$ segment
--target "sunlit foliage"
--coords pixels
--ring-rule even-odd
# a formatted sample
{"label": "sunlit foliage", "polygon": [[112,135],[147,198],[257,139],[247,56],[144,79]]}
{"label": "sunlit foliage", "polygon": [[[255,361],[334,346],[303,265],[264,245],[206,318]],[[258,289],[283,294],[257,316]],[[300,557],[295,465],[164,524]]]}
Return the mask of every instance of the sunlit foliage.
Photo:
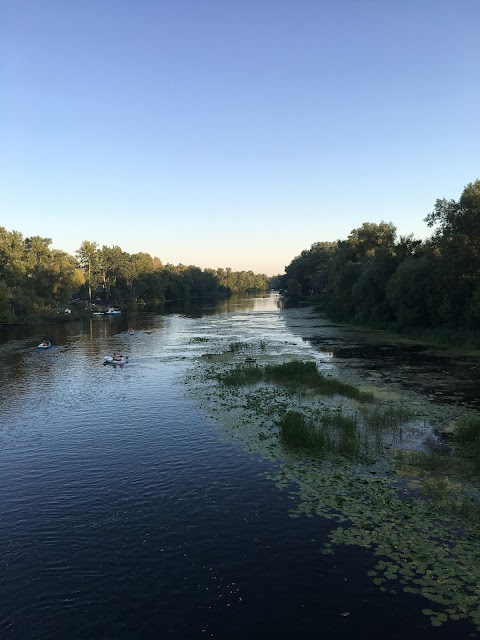
{"label": "sunlit foliage", "polygon": [[37,236],[25,238],[17,231],[10,232],[0,226],[0,323],[14,322],[24,319],[35,320],[39,313],[46,313],[69,303],[72,297],[82,306],[96,304],[130,305],[140,302],[147,304],[158,304],[164,301],[209,296],[225,296],[235,292],[267,290],[269,286],[269,277],[248,271],[235,272],[230,269],[201,269],[192,265],[163,265],[160,259],[143,252],[132,254],[125,252],[118,246],[99,246],[97,242],[83,241],[77,251],[75,257],[61,251],[51,249],[51,239]]}
{"label": "sunlit foliage", "polygon": [[390,223],[366,223],[351,232],[348,238],[334,243],[316,243],[296,257],[286,268],[281,284],[290,300],[309,299],[321,304],[325,311],[350,320],[387,324],[399,328],[421,328],[453,335],[463,331],[471,332],[465,340],[474,346],[480,346],[480,338],[474,336],[480,329],[480,179],[465,187],[459,201],[437,199],[434,211],[424,219],[434,230],[431,238],[423,241],[414,239],[412,235],[397,238],[395,227]]}

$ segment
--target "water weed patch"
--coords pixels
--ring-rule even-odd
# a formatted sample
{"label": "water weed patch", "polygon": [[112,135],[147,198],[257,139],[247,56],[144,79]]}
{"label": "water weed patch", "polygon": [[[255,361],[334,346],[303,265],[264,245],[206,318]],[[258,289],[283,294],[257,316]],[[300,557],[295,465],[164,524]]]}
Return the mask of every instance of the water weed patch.
{"label": "water weed patch", "polygon": [[[229,363],[208,364],[203,361],[191,374],[187,384],[189,392],[216,421],[224,436],[241,444],[247,452],[272,461],[271,479],[279,489],[288,490],[292,501],[291,517],[318,517],[333,524],[328,543],[321,545],[320,554],[333,555],[345,546],[367,550],[373,558],[368,576],[380,591],[413,593],[424,598],[423,610],[434,627],[449,621],[468,620],[480,629],[480,567],[477,560],[480,553],[478,487],[455,475],[461,464],[463,448],[477,446],[477,426],[457,427],[453,444],[447,447],[427,447],[427,436],[436,441],[424,414],[420,421],[415,410],[398,401],[386,402],[319,371],[315,362],[293,361],[249,366]],[[412,431],[420,431],[414,447],[407,441]]]}
{"label": "water weed patch", "polygon": [[242,365],[235,365],[231,370],[222,372],[217,375],[218,380],[229,386],[251,384],[260,381],[264,381],[282,385],[291,389],[314,389],[318,394],[331,395],[342,395],[363,402],[372,402],[374,398],[373,394],[364,392],[350,384],[344,383],[334,378],[329,377],[319,372],[314,362],[304,361],[292,361],[279,364],[275,364],[253,367]]}

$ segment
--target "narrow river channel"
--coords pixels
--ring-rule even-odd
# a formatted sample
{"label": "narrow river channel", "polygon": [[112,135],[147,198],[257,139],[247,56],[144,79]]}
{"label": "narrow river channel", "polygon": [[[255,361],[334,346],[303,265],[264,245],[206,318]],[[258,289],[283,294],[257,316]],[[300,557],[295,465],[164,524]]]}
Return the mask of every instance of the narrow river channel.
{"label": "narrow river channel", "polygon": [[[343,465],[317,477],[326,464],[300,458],[282,447],[267,414],[264,421],[209,381],[217,370],[251,359],[257,366],[296,359],[314,361],[322,372],[373,392],[384,401],[416,407],[417,417],[405,431],[402,447],[422,446],[423,439],[435,437],[460,415],[475,413],[480,405],[472,378],[478,369],[476,359],[458,359],[401,342],[378,341],[378,335],[335,326],[308,309],[284,309],[277,296],[234,298],[217,304],[166,309],[162,314],[144,313],[94,317],[88,322],[6,330],[0,337],[0,638],[8,640],[97,640],[166,639],[323,638],[341,640],[363,638],[462,639],[478,633],[476,589],[465,582],[466,595],[452,600],[428,583],[419,589],[407,588],[433,570],[437,581],[444,580],[442,560],[422,560],[415,556],[416,537],[397,538],[391,549],[383,540],[380,525],[367,523],[370,539],[348,538],[346,531],[361,529],[366,516],[342,505],[380,499],[401,509],[407,498],[395,498],[379,463],[364,473]],[[104,365],[104,356],[115,353],[129,358],[125,366]],[[465,553],[454,563],[472,567],[479,561]],[[273,391],[264,402],[284,402],[282,392]],[[35,348],[43,337],[52,341],[53,347],[44,351]],[[431,539],[442,540],[442,522],[437,521]],[[352,497],[357,484],[365,484],[364,499]],[[429,521],[415,536],[429,536],[433,525]],[[450,591],[463,589],[453,581]]]}

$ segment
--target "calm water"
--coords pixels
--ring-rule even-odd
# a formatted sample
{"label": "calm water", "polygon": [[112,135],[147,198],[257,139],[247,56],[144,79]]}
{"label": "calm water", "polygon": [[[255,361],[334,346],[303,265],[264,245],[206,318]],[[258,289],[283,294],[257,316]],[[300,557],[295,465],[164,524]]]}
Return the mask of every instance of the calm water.
{"label": "calm water", "polygon": [[[328,557],[318,552],[332,525],[319,518],[289,518],[289,492],[280,492],[265,476],[274,463],[251,456],[239,445],[221,438],[218,425],[191,400],[185,399],[182,377],[207,350],[198,338],[221,337],[227,341],[268,339],[279,354],[313,354],[326,367],[335,367],[331,352],[304,339],[296,329],[296,314],[281,309],[275,297],[231,301],[220,306],[174,313],[95,318],[89,323],[50,327],[47,337],[56,347],[43,353],[34,348],[43,336],[24,329],[2,336],[0,385],[0,639],[58,639],[197,638],[435,638],[468,637],[468,625],[430,627],[415,596],[380,593],[366,576],[371,561],[366,552],[345,548]],[[103,366],[103,356],[115,351],[130,357],[125,367]]]}

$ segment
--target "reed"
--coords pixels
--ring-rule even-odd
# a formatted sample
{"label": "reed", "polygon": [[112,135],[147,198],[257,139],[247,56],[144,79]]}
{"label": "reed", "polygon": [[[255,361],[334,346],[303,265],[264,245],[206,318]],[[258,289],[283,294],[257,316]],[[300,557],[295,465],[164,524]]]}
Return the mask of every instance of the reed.
{"label": "reed", "polygon": [[227,386],[241,386],[250,384],[254,384],[261,381],[263,378],[263,372],[261,368],[241,365],[235,367],[229,371],[218,375],[217,379]]}
{"label": "reed", "polygon": [[464,496],[459,500],[455,501],[452,505],[452,510],[459,514],[462,519],[475,522],[480,522],[480,506],[471,498]]}
{"label": "reed", "polygon": [[429,451],[413,451],[403,452],[397,458],[397,467],[401,469],[414,468],[420,471],[433,472],[444,472],[451,471],[455,466],[455,460],[447,452],[443,453],[435,450]]}
{"label": "reed", "polygon": [[280,419],[280,430],[282,442],[286,445],[295,448],[307,449],[315,453],[322,453],[332,448],[333,442],[330,433],[328,429],[323,430],[318,428],[300,412],[292,411],[287,411]]}
{"label": "reed", "polygon": [[323,414],[317,424],[298,411],[287,411],[281,418],[279,422],[281,438],[284,445],[294,448],[307,450],[314,454],[335,455],[351,459],[360,458],[365,451],[365,445],[355,417],[339,414]]}
{"label": "reed", "polygon": [[220,374],[219,379],[228,385],[253,383],[262,380],[279,384],[293,389],[308,388],[325,395],[341,395],[355,399],[362,402],[372,402],[374,398],[373,394],[362,392],[354,386],[326,376],[319,372],[314,362],[296,361],[292,361],[275,365],[268,365],[262,368],[249,368],[252,373],[246,374],[244,366],[239,366],[225,374]]}
{"label": "reed", "polygon": [[374,408],[363,412],[364,417],[370,428],[382,430],[384,429],[393,430],[412,419],[415,414],[407,408],[401,407],[376,407]]}
{"label": "reed", "polygon": [[463,444],[467,443],[471,443],[480,442],[480,418],[472,418],[470,419],[464,419],[457,422],[455,429],[455,437],[458,442]]}

